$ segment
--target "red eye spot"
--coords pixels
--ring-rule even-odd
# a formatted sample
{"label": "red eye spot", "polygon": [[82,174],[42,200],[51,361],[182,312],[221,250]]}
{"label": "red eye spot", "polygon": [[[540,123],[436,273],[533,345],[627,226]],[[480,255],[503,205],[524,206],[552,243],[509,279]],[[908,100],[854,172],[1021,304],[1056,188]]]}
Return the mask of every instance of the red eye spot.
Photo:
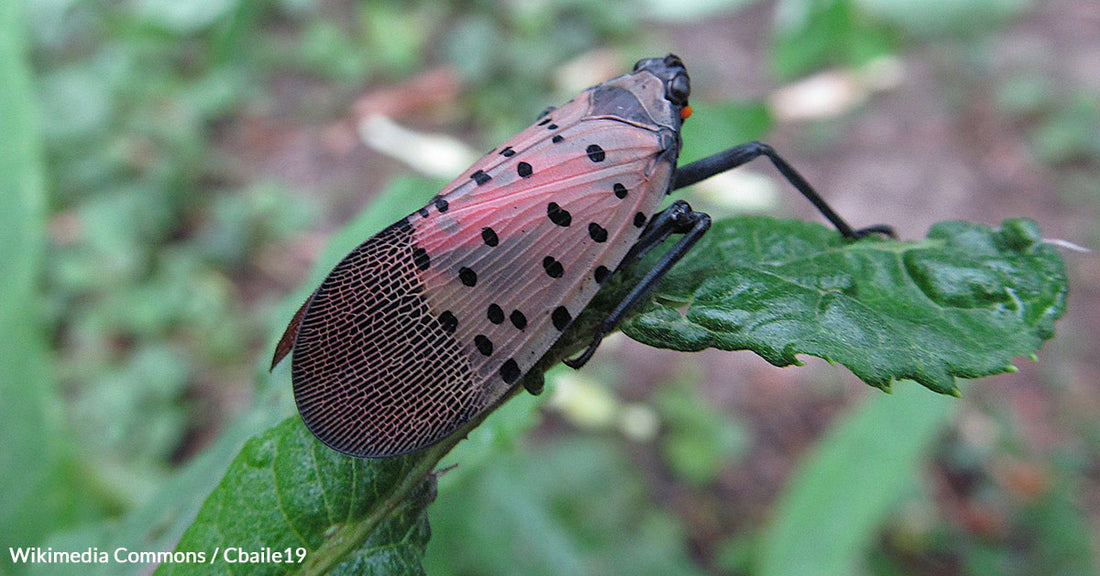
{"label": "red eye spot", "polygon": [[684,106],[681,111],[680,115],[682,120],[686,120],[692,115],[693,111],[690,106]]}

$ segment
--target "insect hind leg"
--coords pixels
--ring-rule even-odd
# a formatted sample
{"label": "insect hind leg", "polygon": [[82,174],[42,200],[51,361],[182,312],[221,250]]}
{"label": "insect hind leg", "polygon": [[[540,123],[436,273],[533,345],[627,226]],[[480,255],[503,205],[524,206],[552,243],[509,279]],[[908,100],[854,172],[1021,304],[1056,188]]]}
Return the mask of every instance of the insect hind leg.
{"label": "insect hind leg", "polygon": [[678,199],[666,209],[654,216],[639,240],[626,255],[620,268],[643,257],[651,250],[674,234],[684,235],[660,259],[633,288],[607,317],[598,325],[588,346],[579,356],[562,362],[575,369],[584,365],[593,355],[603,338],[615,330],[622,321],[655,287],[657,283],[686,253],[710,227],[712,218],[706,213],[694,211],[687,202]]}
{"label": "insect hind leg", "polygon": [[888,225],[877,225],[858,229],[854,229],[842,218],[837,214],[803,176],[799,173],[769,145],[753,141],[726,150],[677,168],[673,178],[671,189],[675,190],[688,186],[715,175],[738,167],[761,156],[766,156],[789,183],[811,202],[818,211],[828,220],[847,238],[856,239],[875,233],[895,238],[894,230]]}

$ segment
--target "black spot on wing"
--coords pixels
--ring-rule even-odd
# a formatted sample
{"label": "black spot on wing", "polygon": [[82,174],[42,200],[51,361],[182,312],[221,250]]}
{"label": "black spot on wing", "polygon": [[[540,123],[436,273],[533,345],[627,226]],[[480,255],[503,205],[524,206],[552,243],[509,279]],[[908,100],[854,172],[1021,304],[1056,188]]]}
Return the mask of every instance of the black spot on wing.
{"label": "black spot on wing", "polygon": [[526,328],[527,324],[527,318],[521,311],[517,310],[513,310],[509,317],[510,321],[516,329],[522,330]]}
{"label": "black spot on wing", "polygon": [[442,329],[448,333],[453,333],[457,329],[458,319],[451,311],[447,310],[440,314],[438,319]]}
{"label": "black spot on wing", "polygon": [[489,356],[493,353],[494,345],[492,341],[487,337],[481,334],[477,334],[474,339],[475,346],[482,355]]}
{"label": "black spot on wing", "polygon": [[572,220],[571,214],[560,206],[555,202],[549,202],[547,206],[547,214],[549,219],[558,226],[567,227],[571,224]]}
{"label": "black spot on wing", "polygon": [[593,241],[598,243],[602,243],[606,241],[608,237],[608,231],[602,227],[597,223],[594,222],[589,224],[588,229],[589,234]]}
{"label": "black spot on wing", "polygon": [[559,331],[564,331],[572,321],[572,317],[567,308],[560,306],[555,308],[551,314],[552,325]]}
{"label": "black spot on wing", "polygon": [[458,273],[459,278],[463,285],[470,287],[476,286],[477,282],[477,275],[475,271],[467,267],[460,267]]}
{"label": "black spot on wing", "polygon": [[492,323],[497,325],[502,324],[505,318],[503,310],[497,303],[491,303],[487,310],[487,319]]}
{"label": "black spot on wing", "polygon": [[486,245],[490,247],[494,247],[498,245],[499,239],[497,235],[494,230],[490,227],[483,227],[481,233],[483,241]]}
{"label": "black spot on wing", "polygon": [[517,363],[514,359],[509,359],[501,366],[500,371],[501,376],[507,384],[514,384],[518,379],[522,375]]}
{"label": "black spot on wing", "polygon": [[470,176],[475,182],[479,186],[485,185],[493,178],[482,170],[477,170]]}
{"label": "black spot on wing", "polygon": [[543,260],[542,264],[546,274],[552,278],[561,278],[564,274],[564,268],[561,262],[550,256],[546,256]]}

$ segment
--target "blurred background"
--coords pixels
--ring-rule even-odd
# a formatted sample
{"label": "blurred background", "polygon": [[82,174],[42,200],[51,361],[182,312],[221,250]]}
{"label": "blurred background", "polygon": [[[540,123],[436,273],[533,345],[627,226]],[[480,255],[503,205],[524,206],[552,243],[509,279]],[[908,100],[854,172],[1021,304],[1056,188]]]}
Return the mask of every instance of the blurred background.
{"label": "blurred background", "polygon": [[[274,342],[297,306],[342,251],[323,251],[332,237],[363,239],[348,223],[365,209],[377,228],[415,209],[478,156],[590,84],[627,72],[636,59],[675,52],[692,75],[694,115],[684,128],[686,161],[754,138],[772,143],[856,226],[887,223],[914,240],[940,219],[965,219],[996,226],[1007,217],[1034,217],[1046,237],[1095,248],[1100,236],[1100,3],[1090,0],[539,0],[436,2],[317,0],[28,0],[3,7],[0,106],[8,193],[1,198],[6,344],[0,355],[0,538],[6,547],[170,549],[243,440],[294,413],[286,365],[267,373]],[[1100,480],[1100,267],[1093,255],[1065,249],[1071,287],[1068,313],[1035,362],[1019,358],[1019,372],[962,383],[962,400],[942,398],[905,381],[889,396],[862,384],[841,367],[806,357],[806,367],[777,369],[748,352],[683,354],[646,348],[618,335],[580,372],[555,368],[543,398],[518,397],[448,458],[460,466],[442,477],[425,564],[430,574],[677,574],[1096,575]],[[683,197],[716,217],[749,211],[821,220],[764,162],[688,190]],[[0,573],[52,573],[72,567],[13,566],[3,559]],[[884,450],[874,439],[904,439]]]}

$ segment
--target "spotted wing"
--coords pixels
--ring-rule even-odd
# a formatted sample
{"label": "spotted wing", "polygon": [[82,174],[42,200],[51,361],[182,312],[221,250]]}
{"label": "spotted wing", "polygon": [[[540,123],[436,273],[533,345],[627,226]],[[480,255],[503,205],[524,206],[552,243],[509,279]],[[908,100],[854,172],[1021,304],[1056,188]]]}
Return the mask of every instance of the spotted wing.
{"label": "spotted wing", "polygon": [[458,186],[448,190],[425,211],[411,217],[416,245],[424,249],[431,262],[421,274],[429,307],[448,320],[485,398],[490,403],[502,395],[543,356],[586,305],[636,241],[665,194],[673,165],[665,153],[669,145],[667,134],[612,119],[593,117],[585,107],[557,110],[470,169]]}
{"label": "spotted wing", "polygon": [[295,397],[305,424],[326,444],[339,451],[358,456],[386,456],[407,452],[440,440],[470,418],[485,402],[462,346],[432,312],[419,277],[411,227],[403,221],[374,236],[352,251],[332,272],[307,302],[296,336],[292,369]]}
{"label": "spotted wing", "polygon": [[361,457],[393,456],[436,443],[496,402],[540,359],[593,296],[635,242],[666,191],[675,159],[675,146],[667,131],[600,115],[590,90],[489,154],[448,186],[432,203],[363,243],[334,269],[298,314],[279,347],[284,355],[292,338],[294,394],[304,421],[314,434],[333,449]]}

